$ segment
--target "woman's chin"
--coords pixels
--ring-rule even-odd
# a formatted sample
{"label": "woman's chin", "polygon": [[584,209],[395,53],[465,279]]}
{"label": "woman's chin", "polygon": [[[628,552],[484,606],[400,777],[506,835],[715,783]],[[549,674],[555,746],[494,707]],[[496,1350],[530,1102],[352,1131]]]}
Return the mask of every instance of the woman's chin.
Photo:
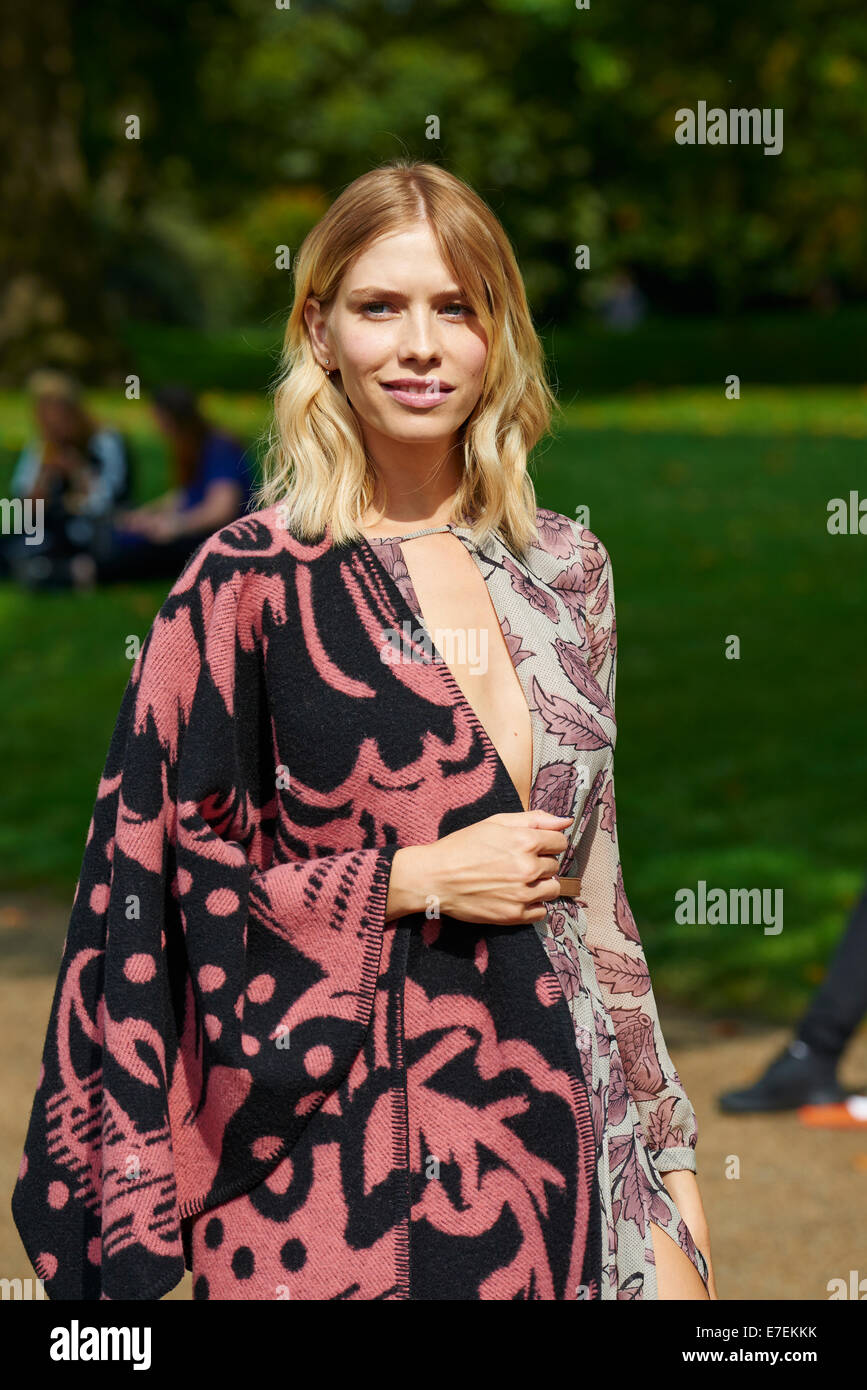
{"label": "woman's chin", "polygon": [[368,416],[364,423],[384,436],[401,443],[410,444],[422,442],[428,444],[440,440],[447,441],[453,437],[461,422],[451,418],[446,419],[440,412],[430,412],[423,414],[411,415],[409,410],[396,409],[377,412],[375,416]]}

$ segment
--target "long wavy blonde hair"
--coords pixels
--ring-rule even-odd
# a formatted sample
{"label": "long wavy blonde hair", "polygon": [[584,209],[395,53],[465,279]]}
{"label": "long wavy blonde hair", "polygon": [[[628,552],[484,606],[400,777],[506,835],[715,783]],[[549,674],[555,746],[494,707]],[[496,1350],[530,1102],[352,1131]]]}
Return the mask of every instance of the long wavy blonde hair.
{"label": "long wavy blonde hair", "polygon": [[423,220],[430,225],[442,258],[464,290],[488,337],[488,348],[480,398],[461,430],[464,465],[450,520],[470,526],[477,542],[498,531],[514,553],[521,554],[537,539],[535,491],[527,469],[529,451],[549,428],[556,400],[545,376],[543,351],[531,319],[523,282],[509,239],[496,216],[467,184],[436,164],[398,160],[372,170],[353,181],[305,237],[296,260],[294,301],[287,326],[263,468],[263,482],[252,503],[257,508],[279,504],[284,524],[306,541],[322,537],[328,522],[335,546],[360,539],[359,521],[373,502],[377,474],[365,447],[359,422],[339,383],[331,380],[315,359],[304,316],[305,302],[312,295],[328,308],[350,263],[377,239]]}

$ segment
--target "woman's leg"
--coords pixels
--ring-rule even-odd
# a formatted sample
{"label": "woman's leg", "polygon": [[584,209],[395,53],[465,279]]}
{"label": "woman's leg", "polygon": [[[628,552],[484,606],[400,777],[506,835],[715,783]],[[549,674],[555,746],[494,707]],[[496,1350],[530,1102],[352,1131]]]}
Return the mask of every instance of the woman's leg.
{"label": "woman's leg", "polygon": [[817,1056],[838,1060],[867,1011],[867,886],[865,886],[833,954],[825,976],[797,1028],[795,1036],[798,1040],[806,1043]]}
{"label": "woman's leg", "polygon": [[655,1223],[651,1222],[650,1227],[655,1259],[658,1295],[659,1300],[709,1300],[709,1295],[697,1268],[677,1242]]}

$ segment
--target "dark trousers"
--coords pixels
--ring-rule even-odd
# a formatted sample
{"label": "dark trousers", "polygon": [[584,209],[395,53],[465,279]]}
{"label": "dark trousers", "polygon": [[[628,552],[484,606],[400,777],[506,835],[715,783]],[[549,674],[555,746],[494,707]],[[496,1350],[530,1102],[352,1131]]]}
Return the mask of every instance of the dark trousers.
{"label": "dark trousers", "polygon": [[0,577],[7,577],[14,572],[17,563],[35,556],[66,557],[91,549],[101,526],[105,525],[104,519],[81,516],[67,511],[60,496],[43,501],[43,536],[40,544],[32,543],[32,539],[16,533],[0,533]]}
{"label": "dark trousers", "polygon": [[57,568],[53,582],[63,585],[70,582],[66,565],[72,555],[89,553],[97,565],[97,583],[106,584],[178,577],[187,560],[202,542],[212,534],[213,528],[180,537],[173,541],[159,544],[137,534],[113,528],[109,517],[86,520],[70,517],[60,506],[45,508],[43,541],[37,545],[28,544],[23,536],[15,534],[0,535],[0,578],[15,576],[21,579],[29,561],[37,557],[49,558]]}
{"label": "dark trousers", "polygon": [[161,578],[178,578],[187,560],[204,540],[213,533],[211,529],[185,535],[173,541],[159,544],[129,532],[113,531],[94,549],[93,556],[97,566],[96,579],[98,584],[104,584]]}
{"label": "dark trousers", "polygon": [[866,885],[831,959],[827,974],[815,994],[796,1031],[796,1037],[818,1052],[835,1058],[839,1057],[867,1011],[867,885]]}

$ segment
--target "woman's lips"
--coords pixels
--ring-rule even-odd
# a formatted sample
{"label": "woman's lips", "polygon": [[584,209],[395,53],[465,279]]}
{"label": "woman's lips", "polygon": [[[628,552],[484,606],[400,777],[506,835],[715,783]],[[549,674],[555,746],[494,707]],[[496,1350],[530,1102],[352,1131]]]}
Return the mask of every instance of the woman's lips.
{"label": "woman's lips", "polygon": [[380,383],[393,399],[414,409],[429,409],[444,402],[454,389],[433,378],[429,381],[386,383]]}

